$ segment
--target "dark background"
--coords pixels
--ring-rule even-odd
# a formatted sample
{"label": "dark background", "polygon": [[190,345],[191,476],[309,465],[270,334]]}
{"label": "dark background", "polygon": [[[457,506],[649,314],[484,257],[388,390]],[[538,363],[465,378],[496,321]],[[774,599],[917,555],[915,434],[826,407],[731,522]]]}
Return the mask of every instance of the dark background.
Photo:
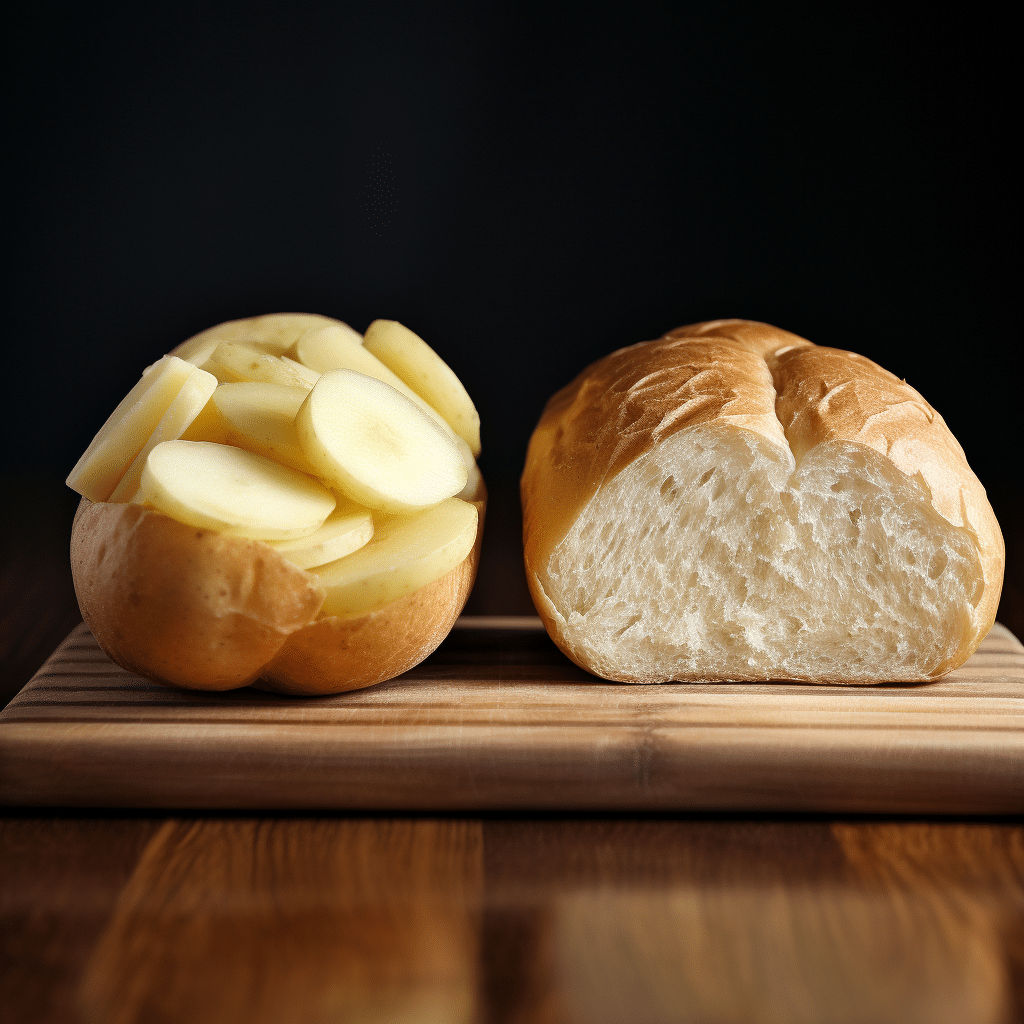
{"label": "dark background", "polygon": [[[587,363],[613,349],[697,320],[736,316],[768,321],[823,344],[860,351],[909,381],[944,415],[993,500],[1011,551],[1001,618],[1020,633],[1020,340],[1016,313],[1019,267],[1013,34],[994,6],[930,7],[926,18],[828,5],[828,15],[721,3],[625,8],[609,15],[582,5],[554,5],[537,17],[514,5],[244,7],[184,4],[80,10],[64,16],[39,4],[10,23],[8,130],[10,252],[5,430],[8,489],[64,478],[98,427],[148,363],[193,333],[224,320],[277,311],[325,312],[363,330],[374,317],[398,319],[420,333],[455,368],[483,413],[484,473],[492,489],[485,562],[472,611],[522,611],[525,592],[514,544],[518,512],[516,484],[529,434],[547,397]],[[76,499],[69,493],[53,499],[68,516]]]}

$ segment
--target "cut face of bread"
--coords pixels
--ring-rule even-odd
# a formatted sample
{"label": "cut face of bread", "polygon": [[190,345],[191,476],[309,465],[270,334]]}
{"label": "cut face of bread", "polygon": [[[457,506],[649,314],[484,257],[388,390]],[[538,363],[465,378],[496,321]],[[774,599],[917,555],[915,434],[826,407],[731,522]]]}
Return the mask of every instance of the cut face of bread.
{"label": "cut face of bread", "polygon": [[873,681],[883,664],[891,677],[922,674],[922,651],[928,654],[924,674],[941,673],[956,658],[985,585],[976,545],[967,529],[952,526],[933,510],[927,491],[874,451],[841,442],[819,448],[800,465],[752,431],[712,425],[677,434],[630,465],[600,491],[550,556],[545,591],[591,671],[608,678],[646,681],[720,676],[732,679],[798,678]]}
{"label": "cut face of bread", "polygon": [[760,338],[746,338],[729,323],[737,337],[672,336],[616,353],[590,368],[550,402],[530,446],[523,486],[527,575],[538,609],[557,644],[581,666],[606,679],[639,682],[699,679],[744,680],[788,679],[840,683],[925,680],[943,675],[968,658],[992,624],[1002,570],[1002,540],[982,490],[941,418],[912,389],[868,361],[779,333],[775,352]]}

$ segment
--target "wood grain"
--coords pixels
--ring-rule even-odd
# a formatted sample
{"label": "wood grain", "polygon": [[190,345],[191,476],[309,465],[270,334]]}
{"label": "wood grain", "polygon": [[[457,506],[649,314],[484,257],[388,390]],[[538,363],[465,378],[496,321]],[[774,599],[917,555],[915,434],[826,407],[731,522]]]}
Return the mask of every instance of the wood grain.
{"label": "wood grain", "polygon": [[58,1022],[66,1024],[80,1019],[76,990],[82,967],[109,920],[118,896],[158,825],[150,820],[88,819],[21,817],[0,819],[0,1018],[12,1022]]}
{"label": "wood grain", "polygon": [[809,822],[579,820],[572,822],[501,822],[485,827],[486,951],[490,1004],[505,1007],[494,1019],[508,1022],[569,1021],[872,1022],[994,1022],[1020,1019],[1023,969],[1018,937],[1024,908],[1024,836],[1021,829],[980,824]]}
{"label": "wood grain", "polygon": [[388,822],[215,820],[171,820],[151,839],[85,969],[79,996],[86,1020],[116,1024],[164,1020],[201,1024],[231,1021],[272,1024],[359,1020],[409,1024],[433,1021],[469,1022],[476,1016],[477,950],[482,883],[482,841],[479,823],[423,821]]}
{"label": "wood grain", "polygon": [[44,1024],[149,1024],[155,1022],[473,1021],[482,1024],[599,1024],[603,1021],[833,1022],[1011,1024],[1024,1013],[1024,828],[1017,823],[768,819],[630,818],[513,819],[200,816],[168,819],[8,818],[0,828],[0,930],[7,955],[0,965],[6,1019]]}
{"label": "wood grain", "polygon": [[998,624],[968,663],[942,681],[920,686],[824,687],[790,684],[687,684],[641,687],[602,683],[562,657],[534,620],[464,620],[431,658],[398,680],[336,697],[288,699],[248,689],[218,694],[172,690],[139,679],[109,663],[83,626],[74,632],[0,717],[0,801],[18,805],[459,810],[505,808],[666,810],[767,810],[1011,814],[1024,810],[1024,647]]}

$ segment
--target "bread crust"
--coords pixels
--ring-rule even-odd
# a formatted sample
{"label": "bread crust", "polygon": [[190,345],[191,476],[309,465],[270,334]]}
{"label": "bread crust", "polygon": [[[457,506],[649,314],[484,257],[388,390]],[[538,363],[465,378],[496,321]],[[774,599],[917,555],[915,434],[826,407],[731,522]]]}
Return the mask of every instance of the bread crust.
{"label": "bread crust", "polygon": [[840,442],[873,449],[927,489],[933,509],[953,526],[966,528],[976,540],[985,587],[954,661],[940,668],[943,675],[972,654],[994,621],[1002,580],[1004,549],[1000,530],[982,487],[941,416],[911,387],[861,355],[821,346],[766,324],[742,320],[717,320],[677,328],[659,339],[623,348],[594,363],[550,399],[531,438],[521,483],[524,520],[524,555],[528,584],[539,612],[554,640],[583,668],[594,670],[566,635],[561,611],[552,604],[544,582],[552,553],[601,488],[638,459],[678,432],[716,423],[756,432],[797,465],[819,446]]}
{"label": "bread crust", "polygon": [[227,690],[259,682],[261,688],[294,694],[334,693],[371,685],[403,673],[431,653],[446,636],[469,596],[479,559],[486,494],[482,480],[474,500],[479,516],[475,547],[466,560],[444,577],[378,611],[350,619],[318,618],[326,593],[316,576],[294,565],[265,543],[187,526],[170,517],[139,505],[81,502],[72,528],[71,549],[72,574],[83,617],[103,651],[121,667],[156,682],[187,689]]}

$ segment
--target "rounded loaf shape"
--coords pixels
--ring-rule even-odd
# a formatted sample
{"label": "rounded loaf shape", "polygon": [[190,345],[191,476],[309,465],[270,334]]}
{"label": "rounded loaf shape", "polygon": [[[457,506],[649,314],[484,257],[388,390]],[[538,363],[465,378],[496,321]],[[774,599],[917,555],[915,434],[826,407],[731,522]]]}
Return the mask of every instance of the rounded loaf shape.
{"label": "rounded loaf shape", "polygon": [[83,618],[103,650],[116,663],[137,674],[168,685],[190,689],[227,690],[255,683],[261,688],[291,694],[330,694],[372,685],[407,671],[432,653],[449,632],[470,594],[479,559],[486,494],[482,481],[473,501],[479,514],[476,543],[468,556],[445,576],[377,611],[344,619],[320,615],[326,594],[317,577],[293,564],[267,543],[191,526],[141,505],[81,502],[71,534],[72,573]]}
{"label": "rounded loaf shape", "polygon": [[606,679],[634,682],[789,679],[823,683],[911,682],[939,678],[969,658],[993,623],[1002,581],[1004,546],[994,514],[960,447],[940,416],[913,388],[864,357],[813,343],[767,324],[722,319],[679,328],[658,339],[619,350],[590,366],[550,400],[531,439],[521,483],[526,574],[533,598],[552,639],[580,666]]}

